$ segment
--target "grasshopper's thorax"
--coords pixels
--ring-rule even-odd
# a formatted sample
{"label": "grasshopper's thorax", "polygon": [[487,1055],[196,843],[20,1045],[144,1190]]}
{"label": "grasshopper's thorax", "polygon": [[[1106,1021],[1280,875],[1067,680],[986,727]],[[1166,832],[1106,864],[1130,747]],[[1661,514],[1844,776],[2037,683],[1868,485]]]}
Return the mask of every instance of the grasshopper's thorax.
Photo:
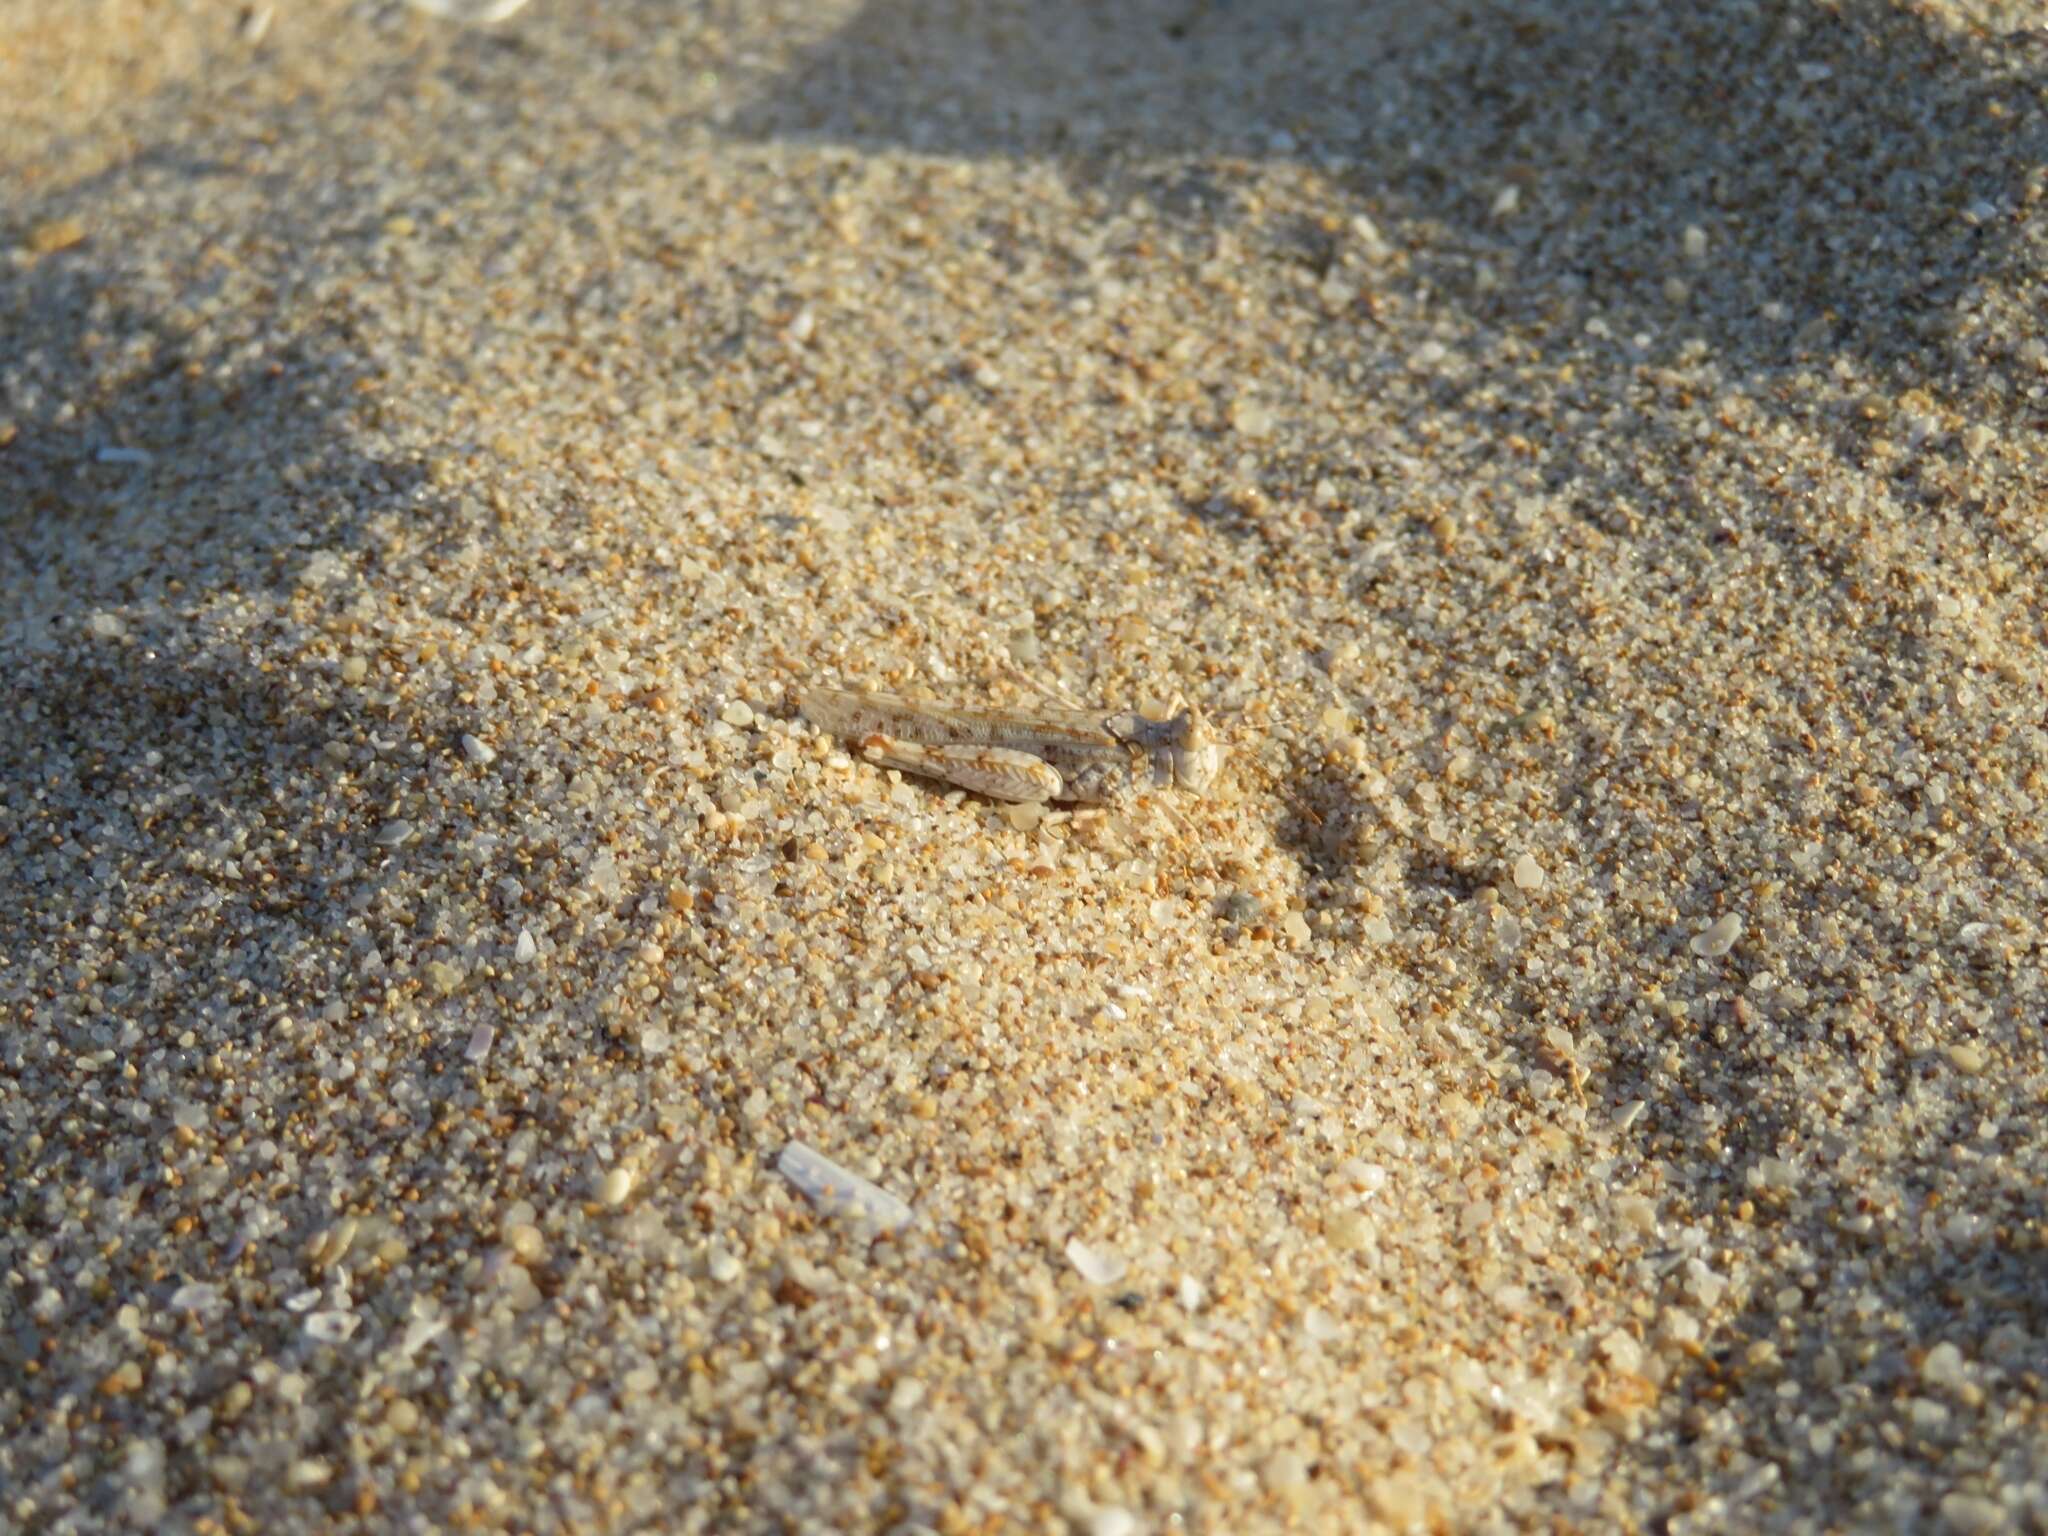
{"label": "grasshopper's thorax", "polygon": [[1121,741],[1148,754],[1155,786],[1173,786],[1197,795],[1205,793],[1213,783],[1222,763],[1223,747],[1215,739],[1198,709],[1178,698],[1169,706],[1175,711],[1166,720],[1152,720],[1131,711],[1105,721],[1106,729]]}

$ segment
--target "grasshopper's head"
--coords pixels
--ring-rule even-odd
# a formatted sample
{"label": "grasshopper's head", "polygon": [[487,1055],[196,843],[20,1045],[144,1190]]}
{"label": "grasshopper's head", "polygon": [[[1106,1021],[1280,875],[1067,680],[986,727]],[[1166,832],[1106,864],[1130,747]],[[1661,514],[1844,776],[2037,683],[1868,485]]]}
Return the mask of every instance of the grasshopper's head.
{"label": "grasshopper's head", "polygon": [[1206,794],[1216,779],[1225,755],[1223,744],[1215,737],[1198,708],[1177,697],[1173,706],[1174,712],[1164,724],[1162,750],[1167,756],[1172,781],[1177,787],[1196,795]]}

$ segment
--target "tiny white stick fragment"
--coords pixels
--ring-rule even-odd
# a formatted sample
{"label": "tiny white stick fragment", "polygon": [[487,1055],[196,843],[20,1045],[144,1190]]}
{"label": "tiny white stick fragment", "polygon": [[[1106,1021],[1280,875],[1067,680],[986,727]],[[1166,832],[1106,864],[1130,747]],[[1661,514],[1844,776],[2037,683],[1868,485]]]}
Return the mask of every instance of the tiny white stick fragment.
{"label": "tiny white stick fragment", "polygon": [[800,1141],[791,1141],[778,1156],[777,1170],[824,1212],[834,1215],[851,1214],[862,1218],[884,1231],[894,1231],[912,1220],[912,1208],[902,1200],[839,1165]]}
{"label": "tiny white stick fragment", "polygon": [[1153,720],[1135,710],[1089,709],[1054,703],[1025,708],[952,705],[869,691],[817,687],[804,691],[799,707],[813,726],[848,741],[870,762],[939,779],[994,799],[1018,803],[1116,802],[1149,789],[1175,787],[1197,795],[1207,792],[1218,773],[1224,752],[1197,708],[1176,696],[1166,720]]}
{"label": "tiny white stick fragment", "polygon": [[507,18],[522,8],[528,0],[409,0],[417,10],[465,25],[490,25]]}

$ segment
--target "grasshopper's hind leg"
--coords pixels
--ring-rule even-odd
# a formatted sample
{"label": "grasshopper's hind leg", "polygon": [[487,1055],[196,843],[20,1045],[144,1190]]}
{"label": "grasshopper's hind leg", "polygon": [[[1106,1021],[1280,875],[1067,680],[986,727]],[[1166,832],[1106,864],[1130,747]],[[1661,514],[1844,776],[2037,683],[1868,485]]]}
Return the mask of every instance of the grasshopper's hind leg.
{"label": "grasshopper's hind leg", "polygon": [[1040,757],[1015,749],[977,744],[929,744],[914,742],[877,733],[862,739],[861,754],[871,762],[948,782],[992,799],[1020,803],[1046,802],[1060,798],[1064,783],[1057,769]]}

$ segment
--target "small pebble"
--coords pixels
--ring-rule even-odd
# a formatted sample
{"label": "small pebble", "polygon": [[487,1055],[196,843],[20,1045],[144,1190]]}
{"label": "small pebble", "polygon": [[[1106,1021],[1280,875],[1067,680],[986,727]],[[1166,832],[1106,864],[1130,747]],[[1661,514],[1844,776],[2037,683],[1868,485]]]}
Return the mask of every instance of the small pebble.
{"label": "small pebble", "polygon": [[1273,410],[1255,402],[1242,400],[1231,406],[1230,417],[1231,428],[1240,436],[1253,439],[1261,439],[1271,434],[1277,424]]}
{"label": "small pebble", "polygon": [[651,1365],[641,1365],[628,1370],[621,1379],[621,1387],[630,1396],[646,1396],[656,1391],[660,1383],[660,1373]]}
{"label": "small pebble", "polygon": [[87,238],[87,229],[82,221],[74,217],[61,217],[40,222],[31,227],[23,243],[24,248],[33,255],[44,256],[63,251],[81,243]]}
{"label": "small pebble", "polygon": [[1720,917],[1708,928],[1693,937],[1688,943],[1692,953],[1703,958],[1718,958],[1726,955],[1733,949],[1743,929],[1743,921],[1739,914],[1729,913]]}
{"label": "small pebble", "polygon": [[1324,1221],[1324,1233],[1331,1246],[1341,1252],[1354,1252],[1366,1246],[1370,1242],[1371,1228],[1367,1219],[1357,1210],[1341,1209],[1330,1214]]}
{"label": "small pebble", "polygon": [[1997,1501],[1980,1494],[1965,1492],[1953,1492],[1943,1496],[1939,1502],[1938,1513],[1941,1529],[1952,1536],[1994,1536],[2011,1528],[2011,1522],[2003,1506]]}
{"label": "small pebble", "polygon": [[1128,1267],[1127,1263],[1113,1251],[1088,1245],[1077,1238],[1071,1238],[1066,1245],[1065,1254],[1077,1272],[1093,1286],[1112,1286],[1124,1277]]}
{"label": "small pebble", "polygon": [[1932,1347],[1923,1359],[1920,1370],[1921,1379],[1930,1386],[1952,1390],[1963,1386],[1968,1380],[1968,1372],[1960,1349],[1952,1343],[1942,1342]]}
{"label": "small pebble", "polygon": [[361,1318],[352,1312],[330,1310],[313,1312],[306,1317],[304,1328],[307,1335],[318,1342],[339,1344],[352,1336],[361,1323]]}
{"label": "small pebble", "polygon": [[1284,1447],[1273,1452],[1267,1459],[1261,1471],[1261,1480],[1269,1490],[1285,1495],[1295,1493],[1305,1485],[1308,1479],[1308,1463],[1298,1451]]}

